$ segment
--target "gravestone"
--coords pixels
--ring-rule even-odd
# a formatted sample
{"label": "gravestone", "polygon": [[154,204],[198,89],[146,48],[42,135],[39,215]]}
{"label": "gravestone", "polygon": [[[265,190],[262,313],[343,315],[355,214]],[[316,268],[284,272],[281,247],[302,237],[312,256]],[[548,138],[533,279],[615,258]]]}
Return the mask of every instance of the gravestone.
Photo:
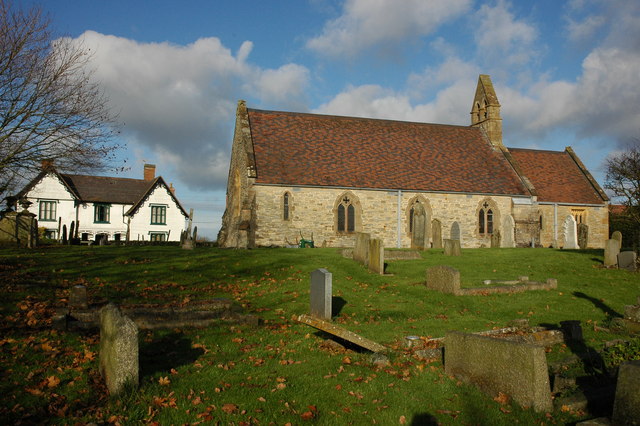
{"label": "gravestone", "polygon": [[491,247],[493,248],[497,248],[501,247],[501,235],[499,230],[495,230],[491,235]]}
{"label": "gravestone", "polygon": [[578,249],[577,240],[577,233],[576,222],[572,215],[568,215],[565,219],[564,224],[564,244],[563,249]]}
{"label": "gravestone", "polygon": [[619,249],[620,251],[618,241],[613,239],[610,239],[605,241],[604,260],[604,266],[613,266],[617,265],[618,259]]}
{"label": "gravestone", "polygon": [[62,244],[65,245],[67,244],[67,228],[66,224],[64,224],[62,230]]}
{"label": "gravestone", "polygon": [[99,364],[100,372],[104,379],[110,394],[114,395],[119,393],[129,384],[137,386],[139,379],[138,375],[139,369],[138,346],[138,327],[131,319],[123,315],[115,305],[110,303],[100,310],[100,335]]}
{"label": "gravestone", "polygon": [[440,220],[434,219],[431,224],[432,228],[433,248],[439,249],[443,248],[442,237],[442,229]]}
{"label": "gravestone", "polygon": [[420,250],[424,250],[426,246],[426,214],[424,208],[421,203],[416,203],[413,208],[411,248]]}
{"label": "gravestone", "polygon": [[332,314],[332,273],[323,268],[319,268],[311,272],[310,305],[310,312],[311,316],[321,319],[331,320]]}
{"label": "gravestone", "polygon": [[460,242],[459,240],[451,239],[445,239],[444,242],[444,255],[451,256],[460,256],[461,254]]}
{"label": "gravestone", "polygon": [[525,407],[532,407],[535,411],[542,412],[553,410],[545,347],[502,339],[450,331],[445,335],[445,372],[456,377],[461,380],[472,383],[491,395],[496,396],[501,392],[510,396],[515,402]]}
{"label": "gravestone", "polygon": [[356,235],[355,245],[353,255],[353,259],[358,262],[367,266],[368,259],[369,255],[369,248],[370,234],[366,233],[358,232]]}
{"label": "gravestone", "polygon": [[72,221],[69,229],[68,242],[70,244],[71,244],[74,237],[75,227],[75,223],[76,222]]}
{"label": "gravestone", "polygon": [[369,240],[369,255],[368,266],[369,270],[379,274],[384,274],[384,248],[383,243],[381,239],[374,238]]}
{"label": "gravestone", "polygon": [[426,274],[426,283],[427,288],[449,294],[458,294],[460,291],[460,274],[458,270],[448,266],[440,265],[442,266],[437,266],[427,269]]}
{"label": "gravestone", "polygon": [[194,212],[193,208],[191,208],[188,220],[188,226],[184,236],[184,238],[181,245],[182,249],[185,249],[190,250],[194,249],[194,241],[193,241],[191,233],[193,220]]}
{"label": "gravestone", "polygon": [[452,223],[450,234],[450,239],[460,241],[461,239],[461,235],[460,226],[458,222],[457,221]]}
{"label": "gravestone", "polygon": [[611,239],[618,241],[619,249],[623,248],[622,247],[622,235],[620,231],[614,231],[611,235]]}
{"label": "gravestone", "polygon": [[618,379],[616,389],[612,419],[612,424],[617,425],[640,425],[640,388],[637,383],[640,383],[640,359],[623,363],[619,368]]}
{"label": "gravestone", "polygon": [[84,310],[88,309],[88,305],[87,288],[83,285],[76,285],[71,287],[69,297],[69,307],[72,309],[80,309]]}
{"label": "gravestone", "polygon": [[511,215],[507,215],[503,221],[503,232],[501,244],[501,247],[510,248],[515,247],[515,240],[514,236],[515,228],[515,223],[513,218]]}
{"label": "gravestone", "polygon": [[588,237],[589,229],[588,225],[584,224],[585,223],[581,223],[577,225],[577,232],[578,244],[579,248],[583,250],[587,248],[588,244]]}
{"label": "gravestone", "polygon": [[[636,271],[637,259],[637,254],[633,251],[626,251],[620,252],[617,256],[617,260],[618,268],[627,270],[632,271]],[[610,241],[615,241],[614,239]]]}

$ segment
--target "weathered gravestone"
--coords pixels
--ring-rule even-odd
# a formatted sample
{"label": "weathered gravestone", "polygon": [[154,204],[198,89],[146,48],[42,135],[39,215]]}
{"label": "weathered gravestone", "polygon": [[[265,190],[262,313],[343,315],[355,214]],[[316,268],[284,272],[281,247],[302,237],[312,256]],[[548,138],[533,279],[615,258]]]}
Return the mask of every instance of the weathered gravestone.
{"label": "weathered gravestone", "polygon": [[588,244],[588,237],[589,229],[588,225],[584,224],[585,223],[581,223],[577,225],[577,232],[578,244],[579,248],[583,250],[587,248]]}
{"label": "weathered gravestone", "polygon": [[69,295],[69,307],[72,309],[88,309],[88,305],[87,288],[83,285],[76,285],[71,287]]}
{"label": "weathered gravestone", "polygon": [[194,249],[194,243],[191,232],[192,230],[192,221],[193,223],[194,210],[190,208],[190,212],[188,222],[188,226],[183,239],[181,246],[184,249],[190,250]]}
{"label": "weathered gravestone", "polygon": [[461,254],[460,242],[459,240],[451,239],[445,239],[444,242],[444,255],[451,256],[460,256]]}
{"label": "weathered gravestone", "polygon": [[369,241],[369,255],[368,268],[372,271],[379,274],[384,274],[384,248],[382,240],[374,238]]}
{"label": "weathered gravestone", "polygon": [[507,215],[503,221],[503,230],[504,230],[501,243],[501,247],[510,248],[515,247],[515,239],[514,235],[515,229],[515,221],[511,215]]}
{"label": "weathered gravestone", "polygon": [[358,262],[367,266],[368,259],[369,255],[369,248],[370,234],[360,232],[356,234],[355,245],[353,255],[353,259]]}
{"label": "weathered gravestone", "polygon": [[71,244],[74,238],[75,227],[75,223],[76,222],[72,221],[69,230],[68,243]]}
{"label": "weathered gravestone", "polygon": [[572,215],[567,215],[564,222],[564,244],[563,249],[578,249],[577,240],[577,232],[576,221]]}
{"label": "weathered gravestone", "polygon": [[622,247],[622,235],[620,231],[614,231],[611,236],[611,239],[618,241],[619,249],[623,248]]}
{"label": "weathered gravestone", "polygon": [[461,232],[459,223],[457,221],[452,223],[450,234],[450,239],[460,241],[461,239]]}
{"label": "weathered gravestone", "polygon": [[454,294],[458,294],[460,291],[460,272],[452,267],[440,265],[442,266],[437,266],[427,269],[426,274],[426,284],[427,288],[445,293]]}
{"label": "weathered gravestone", "polygon": [[456,377],[461,380],[473,383],[485,392],[495,397],[501,392],[510,396],[516,402],[522,406],[531,407],[536,411],[541,412],[553,410],[545,348],[540,346],[501,339],[450,331],[445,335],[445,372]]}
{"label": "weathered gravestone", "polygon": [[617,256],[617,262],[619,269],[623,269],[631,271],[635,271],[637,263],[637,254],[633,251],[626,251],[620,252]]}
{"label": "weathered gravestone", "polygon": [[491,235],[491,247],[493,248],[497,248],[501,247],[501,235],[499,230],[495,230]]}
{"label": "weathered gravestone", "polygon": [[109,304],[100,310],[100,337],[99,364],[100,372],[104,379],[110,394],[114,395],[120,393],[128,383],[137,386],[139,380],[138,373],[139,369],[138,348],[138,328],[132,320],[122,314],[114,304]]}
{"label": "weathered gravestone", "polygon": [[442,228],[440,220],[434,219],[431,224],[432,228],[432,237],[433,241],[432,246],[433,248],[440,249],[443,247],[442,238]]}
{"label": "weathered gravestone", "polygon": [[411,248],[420,250],[424,250],[426,246],[427,239],[426,230],[426,215],[425,210],[421,203],[416,203],[413,208],[412,227],[411,244]]}
{"label": "weathered gravestone", "polygon": [[62,244],[65,245],[67,244],[67,228],[66,224],[64,224],[62,230]]}
{"label": "weathered gravestone", "polygon": [[619,369],[612,419],[612,424],[617,425],[640,425],[640,386],[637,385],[640,383],[640,360],[629,361],[621,365]]}
{"label": "weathered gravestone", "polygon": [[324,268],[320,268],[311,272],[310,305],[310,314],[315,318],[330,320],[332,316],[332,274]]}
{"label": "weathered gravestone", "polygon": [[612,266],[617,265],[619,250],[619,246],[617,240],[610,239],[605,241],[604,260],[604,266]]}

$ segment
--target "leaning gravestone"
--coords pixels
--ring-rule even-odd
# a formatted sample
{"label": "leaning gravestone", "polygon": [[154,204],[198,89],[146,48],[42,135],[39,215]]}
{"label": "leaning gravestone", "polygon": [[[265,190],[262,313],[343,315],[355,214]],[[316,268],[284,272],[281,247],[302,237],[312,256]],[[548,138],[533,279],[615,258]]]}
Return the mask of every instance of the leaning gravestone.
{"label": "leaning gravestone", "polygon": [[332,273],[323,268],[321,268],[311,272],[310,305],[310,312],[311,316],[321,319],[331,320],[332,314]]}
{"label": "leaning gravestone", "polygon": [[619,249],[623,248],[622,247],[622,235],[620,231],[614,231],[611,236],[611,239],[618,241]]}
{"label": "leaning gravestone", "polygon": [[432,247],[436,249],[441,249],[443,248],[442,237],[442,230],[441,223],[439,220],[435,219],[432,222],[432,235],[433,243]]}
{"label": "leaning gravestone", "polygon": [[100,310],[100,359],[99,364],[100,372],[104,379],[110,394],[115,395],[122,391],[127,384],[138,385],[138,372],[139,368],[138,349],[138,327],[131,319],[123,315],[115,305],[110,303]]}
{"label": "leaning gravestone", "polygon": [[501,392],[508,395],[521,406],[530,407],[539,412],[549,411],[553,409],[546,356],[544,347],[530,344],[451,331],[445,335],[445,372],[462,380],[473,383],[485,392],[495,396]]}
{"label": "leaning gravestone", "polygon": [[617,425],[640,425],[640,388],[637,383],[640,383],[640,360],[626,362],[620,366],[618,375],[612,419],[612,424]]}
{"label": "leaning gravestone", "polygon": [[461,254],[460,241],[455,239],[445,239],[444,242],[444,255],[451,256],[460,256]]}
{"label": "leaning gravestone", "polygon": [[627,270],[631,271],[635,271],[637,262],[637,254],[633,251],[626,251],[620,252],[617,256],[617,260],[618,268]]}
{"label": "leaning gravestone", "polygon": [[369,241],[369,249],[368,254],[369,256],[367,265],[368,265],[369,270],[379,274],[384,274],[384,247],[383,243],[381,239],[374,238]]}
{"label": "leaning gravestone", "polygon": [[581,223],[577,225],[577,232],[578,244],[579,248],[583,250],[587,248],[588,244],[588,235],[589,229],[588,225],[584,224],[585,223]]}
{"label": "leaning gravestone", "polygon": [[68,243],[71,244],[74,238],[75,227],[75,223],[76,222],[72,221],[70,226],[68,239]]}
{"label": "leaning gravestone", "polygon": [[69,300],[69,307],[72,309],[80,309],[84,310],[89,308],[88,307],[87,288],[83,285],[75,285],[70,289]]}
{"label": "leaning gravestone", "polygon": [[572,215],[568,215],[565,219],[564,224],[564,244],[563,249],[578,249],[577,240],[577,234],[576,221]]}
{"label": "leaning gravestone", "polygon": [[618,259],[619,249],[618,240],[610,239],[605,241],[604,262],[604,266],[613,266],[617,265]]}

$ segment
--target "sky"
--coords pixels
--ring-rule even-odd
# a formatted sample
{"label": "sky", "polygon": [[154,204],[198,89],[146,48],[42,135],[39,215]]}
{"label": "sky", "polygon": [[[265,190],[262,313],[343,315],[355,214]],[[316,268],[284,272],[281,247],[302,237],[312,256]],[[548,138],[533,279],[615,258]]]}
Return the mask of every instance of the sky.
{"label": "sky", "polygon": [[117,176],[142,178],[143,163],[156,164],[158,174],[175,186],[177,196],[187,210],[193,207],[198,233],[215,240],[223,213],[237,100],[245,100],[250,108],[342,115],[469,126],[471,106],[479,74],[490,74],[502,108],[503,135],[505,146],[560,151],[571,145],[601,185],[604,180],[604,160],[640,136],[640,2],[636,0],[491,0],[248,0],[240,1],[192,0],[25,0],[16,2],[23,7],[38,6],[49,15],[53,37],[68,37],[90,52],[94,79],[101,85],[122,128],[118,142],[126,146],[118,156],[129,168]]}

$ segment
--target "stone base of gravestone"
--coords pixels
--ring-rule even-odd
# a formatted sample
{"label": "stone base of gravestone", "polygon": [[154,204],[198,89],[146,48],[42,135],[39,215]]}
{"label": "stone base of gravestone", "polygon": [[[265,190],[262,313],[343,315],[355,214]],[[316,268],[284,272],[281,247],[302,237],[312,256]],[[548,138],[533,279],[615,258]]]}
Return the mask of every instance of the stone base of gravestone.
{"label": "stone base of gravestone", "polygon": [[548,369],[544,347],[522,343],[452,331],[447,333],[445,337],[446,347],[444,352],[446,373],[454,376],[461,380],[473,383],[485,392],[493,396],[503,393],[509,395],[515,402],[525,407],[532,407],[535,411],[542,412],[553,410],[550,388]]}
{"label": "stone base of gravestone", "polygon": [[361,232],[356,234],[355,246],[353,253],[353,259],[358,262],[367,266],[368,259],[369,255],[369,248],[370,234]]}
{"label": "stone base of gravestone", "polygon": [[369,257],[368,266],[369,270],[379,274],[384,274],[384,248],[382,240],[373,238],[369,242],[369,251],[368,253]]}
{"label": "stone base of gravestone", "polygon": [[454,294],[460,293],[460,275],[459,271],[448,266],[436,266],[426,270],[426,283],[427,288],[445,293]]}
{"label": "stone base of gravestone", "polygon": [[104,379],[110,394],[114,395],[119,393],[128,385],[137,386],[139,382],[138,333],[138,328],[132,320],[121,313],[118,307],[113,304],[109,304],[100,310],[100,337],[99,364],[100,372]]}
{"label": "stone base of gravestone", "polygon": [[310,312],[311,316],[321,319],[327,320],[331,320],[332,314],[332,274],[324,268],[320,268],[311,272],[310,305]]}
{"label": "stone base of gravestone", "polygon": [[88,303],[87,290],[85,286],[81,285],[75,285],[70,289],[69,300],[69,307],[72,309],[88,309]]}
{"label": "stone base of gravestone", "polygon": [[616,425],[640,425],[640,386],[637,384],[640,383],[640,360],[626,362],[619,367],[618,379],[616,389],[612,419],[612,423]]}
{"label": "stone base of gravestone", "polygon": [[445,239],[444,242],[444,254],[450,256],[460,256],[461,254],[460,240],[449,239]]}
{"label": "stone base of gravestone", "polygon": [[631,271],[636,271],[637,265],[637,254],[633,251],[626,251],[620,252],[617,256],[617,262],[619,269],[623,269]]}
{"label": "stone base of gravestone", "polygon": [[604,266],[613,266],[617,265],[617,257],[619,253],[619,244],[617,240],[610,239],[605,241],[604,260]]}

